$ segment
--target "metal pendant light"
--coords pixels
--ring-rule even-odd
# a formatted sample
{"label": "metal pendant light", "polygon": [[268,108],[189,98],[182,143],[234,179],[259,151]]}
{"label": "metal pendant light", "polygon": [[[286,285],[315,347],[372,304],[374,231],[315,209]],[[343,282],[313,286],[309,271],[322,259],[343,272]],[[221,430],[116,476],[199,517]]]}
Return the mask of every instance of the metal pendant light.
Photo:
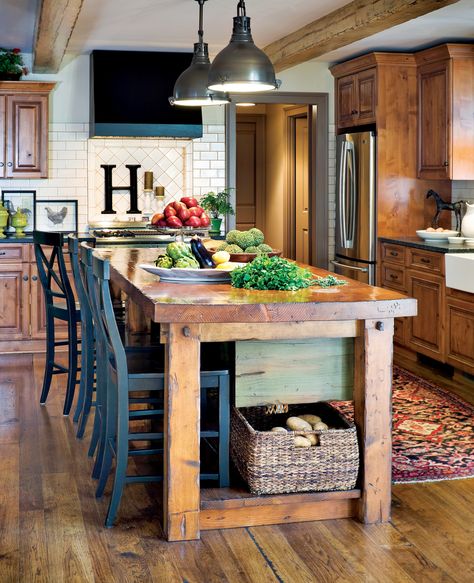
{"label": "metal pendant light", "polygon": [[273,65],[267,55],[254,44],[251,33],[250,24],[250,17],[246,16],[245,0],[239,0],[237,7],[237,16],[233,18],[233,32],[229,45],[222,50],[214,59],[209,72],[209,88],[213,90],[240,93],[267,91],[277,89],[281,83],[275,76]]}
{"label": "metal pendant light", "polygon": [[199,106],[224,104],[230,101],[228,97],[225,93],[214,91],[208,88],[208,79],[210,62],[207,43],[203,43],[203,7],[205,0],[196,0],[199,4],[199,42],[194,44],[194,53],[191,64],[178,78],[175,84],[173,92],[173,96],[169,98],[170,105],[191,106]]}

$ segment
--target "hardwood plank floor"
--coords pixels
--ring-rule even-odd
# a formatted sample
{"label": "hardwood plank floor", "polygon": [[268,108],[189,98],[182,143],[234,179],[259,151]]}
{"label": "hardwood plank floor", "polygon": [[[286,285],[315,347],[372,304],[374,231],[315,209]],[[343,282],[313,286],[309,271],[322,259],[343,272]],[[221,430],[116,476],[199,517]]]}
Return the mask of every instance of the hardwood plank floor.
{"label": "hardwood plank floor", "polygon": [[[229,582],[233,583],[392,582],[451,582],[468,583],[474,580],[474,479],[394,486],[391,524],[366,526],[351,520],[338,520],[204,532],[200,541],[183,543],[167,543],[161,539],[162,531],[157,519],[161,507],[159,486],[132,485],[127,487],[117,526],[111,530],[103,527],[109,490],[101,501],[94,498],[95,483],[90,477],[92,462],[87,457],[89,432],[83,441],[75,440],[75,427],[71,419],[61,416],[65,380],[56,376],[46,408],[38,405],[44,361],[41,355],[0,355],[0,444],[2,456],[0,476],[0,582],[91,583],[179,582],[200,583]],[[474,383],[468,379],[442,379],[436,371],[412,362],[401,363],[452,390],[474,403]]]}

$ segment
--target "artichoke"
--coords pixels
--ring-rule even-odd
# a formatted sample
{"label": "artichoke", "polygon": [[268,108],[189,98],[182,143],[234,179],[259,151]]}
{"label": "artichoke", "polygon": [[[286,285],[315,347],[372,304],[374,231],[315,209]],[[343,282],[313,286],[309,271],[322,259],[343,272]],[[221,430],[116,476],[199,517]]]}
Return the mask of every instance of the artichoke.
{"label": "artichoke", "polygon": [[179,259],[174,263],[174,267],[179,268],[195,269],[199,269],[200,267],[198,262],[194,259],[190,257],[183,257]]}
{"label": "artichoke", "polygon": [[269,245],[265,244],[262,244],[258,245],[258,250],[259,248],[260,252],[267,253],[271,252],[274,250]]}
{"label": "artichoke", "polygon": [[251,246],[246,248],[245,251],[247,253],[256,253],[256,254],[260,253],[260,251],[258,247],[253,245]]}
{"label": "artichoke", "polygon": [[237,245],[235,244],[231,245],[228,245],[226,249],[225,249],[228,253],[232,254],[241,253],[243,252],[243,249]]}
{"label": "artichoke", "polygon": [[226,250],[228,246],[228,244],[227,242],[223,242],[219,244],[216,249],[218,251]]}
{"label": "artichoke", "polygon": [[155,262],[156,266],[162,268],[169,268],[173,267],[173,261],[171,257],[167,255],[162,255],[157,258]]}
{"label": "artichoke", "polygon": [[182,258],[189,258],[194,259],[190,246],[183,242],[174,242],[167,245],[166,250],[166,254],[170,256],[175,262]]}

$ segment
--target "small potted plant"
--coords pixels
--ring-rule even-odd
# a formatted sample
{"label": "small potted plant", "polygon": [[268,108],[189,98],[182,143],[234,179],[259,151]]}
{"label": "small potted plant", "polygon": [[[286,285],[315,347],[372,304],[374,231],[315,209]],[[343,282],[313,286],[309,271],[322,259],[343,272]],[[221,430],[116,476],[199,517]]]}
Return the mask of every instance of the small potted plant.
{"label": "small potted plant", "polygon": [[24,65],[22,56],[19,48],[10,49],[0,48],[0,80],[19,80],[23,74],[27,74],[28,71]]}
{"label": "small potted plant", "polygon": [[200,203],[203,208],[211,214],[211,225],[210,234],[220,234],[222,219],[226,214],[234,214],[234,210],[229,201],[230,193],[229,189],[225,189],[216,193],[210,191],[201,198]]}

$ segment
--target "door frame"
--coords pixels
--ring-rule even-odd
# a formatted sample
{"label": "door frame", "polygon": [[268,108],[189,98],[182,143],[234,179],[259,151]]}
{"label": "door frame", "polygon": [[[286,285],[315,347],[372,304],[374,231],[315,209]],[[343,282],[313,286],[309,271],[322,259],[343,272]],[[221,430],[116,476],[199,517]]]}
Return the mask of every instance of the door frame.
{"label": "door frame", "polygon": [[[226,118],[226,187],[231,189],[230,202],[235,207],[236,167],[236,103],[249,102],[260,104],[272,104],[305,105],[309,106],[309,118],[307,122],[311,123],[310,164],[312,178],[311,183],[311,212],[310,217],[311,239],[311,265],[328,269],[328,135],[329,131],[328,118],[328,93],[282,92],[275,92],[271,94],[230,94],[231,102],[225,106]],[[228,215],[225,222],[229,229],[235,228],[235,216]]]}

